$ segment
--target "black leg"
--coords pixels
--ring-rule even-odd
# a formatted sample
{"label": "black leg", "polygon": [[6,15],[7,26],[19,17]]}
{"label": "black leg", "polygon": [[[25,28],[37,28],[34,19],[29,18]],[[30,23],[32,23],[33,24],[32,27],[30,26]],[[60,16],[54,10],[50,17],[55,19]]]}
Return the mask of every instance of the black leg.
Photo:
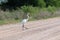
{"label": "black leg", "polygon": [[24,24],[22,24],[22,30],[24,30]]}
{"label": "black leg", "polygon": [[28,27],[27,29],[23,23],[22,28],[22,30],[28,29]]}

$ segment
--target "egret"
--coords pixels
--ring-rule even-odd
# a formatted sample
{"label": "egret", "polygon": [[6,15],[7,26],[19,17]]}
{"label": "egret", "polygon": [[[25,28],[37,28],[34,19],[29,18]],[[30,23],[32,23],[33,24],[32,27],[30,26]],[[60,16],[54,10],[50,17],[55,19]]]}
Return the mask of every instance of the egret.
{"label": "egret", "polygon": [[22,26],[23,29],[28,29],[25,27],[25,23],[28,22],[29,18],[29,13],[23,15]]}

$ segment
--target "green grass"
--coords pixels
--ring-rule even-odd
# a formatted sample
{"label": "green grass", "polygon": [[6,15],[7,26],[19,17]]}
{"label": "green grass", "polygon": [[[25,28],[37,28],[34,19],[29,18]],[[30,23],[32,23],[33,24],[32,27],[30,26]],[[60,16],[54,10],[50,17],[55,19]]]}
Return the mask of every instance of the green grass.
{"label": "green grass", "polygon": [[1,20],[0,21],[0,25],[5,24],[5,21]]}
{"label": "green grass", "polygon": [[[0,25],[11,24],[13,24],[21,22],[21,20],[0,20]],[[42,18],[38,20],[43,20],[41,19],[45,20],[44,19],[54,18],[56,17],[51,17],[47,18]],[[28,21],[35,21],[37,19],[31,19]],[[60,17],[59,15],[58,17]]]}
{"label": "green grass", "polygon": [[0,25],[9,24],[13,23],[11,24],[16,23],[20,22],[20,20],[0,20]]}

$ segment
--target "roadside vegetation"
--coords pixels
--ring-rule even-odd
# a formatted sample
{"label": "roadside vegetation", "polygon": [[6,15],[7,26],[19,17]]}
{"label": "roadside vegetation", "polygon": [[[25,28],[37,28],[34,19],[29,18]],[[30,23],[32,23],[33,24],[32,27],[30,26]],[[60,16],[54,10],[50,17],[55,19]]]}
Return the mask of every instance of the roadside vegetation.
{"label": "roadside vegetation", "polygon": [[33,20],[37,20],[49,18],[56,17],[60,16],[60,0],[23,0],[25,1],[21,0],[8,0],[4,1],[1,1],[0,4],[0,25],[4,24],[15,23],[20,22],[22,19],[22,15],[23,17],[24,13],[30,13],[30,21]]}

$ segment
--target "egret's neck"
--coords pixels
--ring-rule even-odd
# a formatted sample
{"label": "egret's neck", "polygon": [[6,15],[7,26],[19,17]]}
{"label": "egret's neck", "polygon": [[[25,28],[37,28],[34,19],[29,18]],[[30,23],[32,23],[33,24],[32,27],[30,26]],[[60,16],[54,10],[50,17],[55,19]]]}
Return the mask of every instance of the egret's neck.
{"label": "egret's neck", "polygon": [[29,19],[29,15],[27,15],[27,19]]}

